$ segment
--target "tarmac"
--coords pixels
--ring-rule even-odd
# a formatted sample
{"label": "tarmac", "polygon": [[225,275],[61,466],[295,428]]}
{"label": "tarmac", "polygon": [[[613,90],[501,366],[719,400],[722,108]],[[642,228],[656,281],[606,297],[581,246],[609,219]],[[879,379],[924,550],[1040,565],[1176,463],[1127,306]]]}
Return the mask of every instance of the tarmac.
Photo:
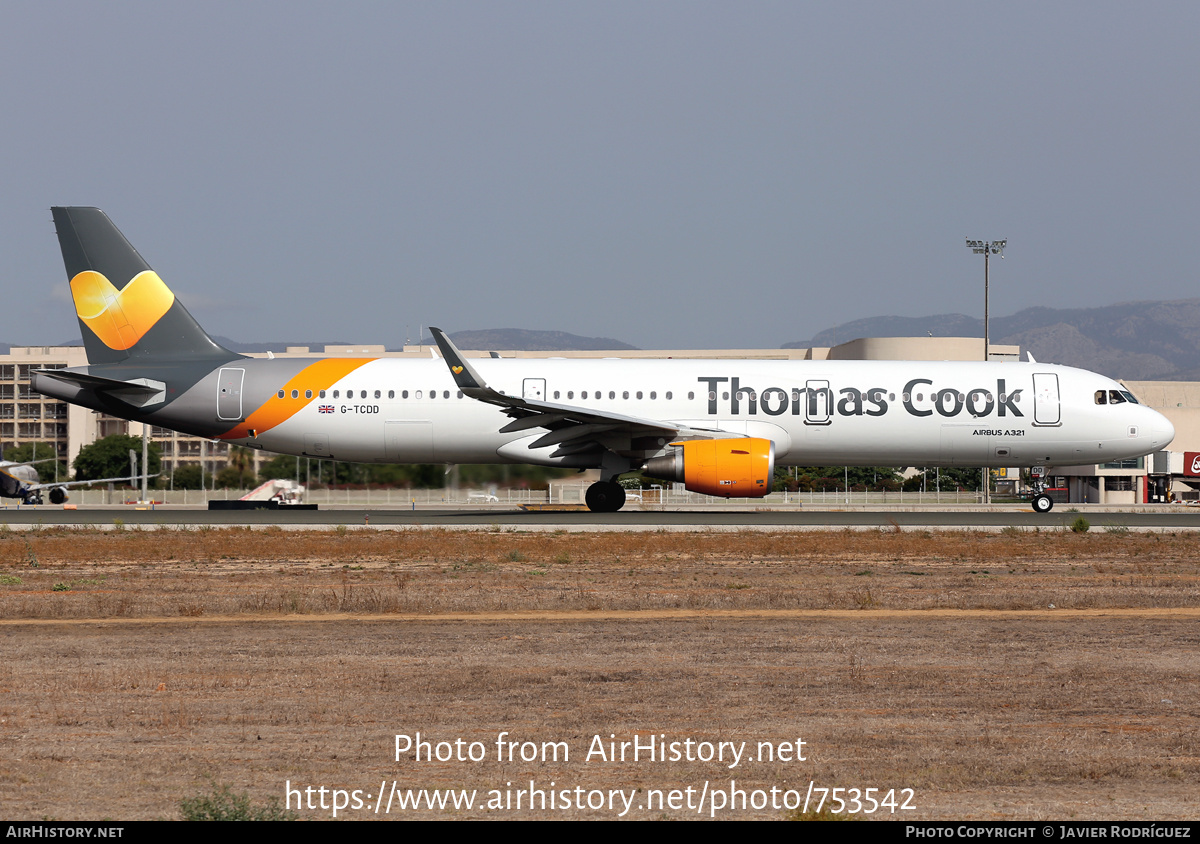
{"label": "tarmac", "polygon": [[1106,507],[1102,505],[1059,506],[1047,514],[1036,514],[1026,505],[814,508],[730,509],[715,507],[659,510],[628,507],[616,513],[596,513],[575,509],[527,510],[505,506],[392,509],[352,507],[322,507],[316,510],[211,511],[197,507],[146,504],[111,507],[11,506],[0,510],[0,524],[12,531],[64,526],[117,529],[252,527],[278,526],[288,529],[352,528],[401,530],[408,529],[492,530],[642,531],[915,530],[968,530],[1001,531],[1009,527],[1025,531],[1070,529],[1082,518],[1092,530],[1175,531],[1200,529],[1200,508],[1157,505]]}

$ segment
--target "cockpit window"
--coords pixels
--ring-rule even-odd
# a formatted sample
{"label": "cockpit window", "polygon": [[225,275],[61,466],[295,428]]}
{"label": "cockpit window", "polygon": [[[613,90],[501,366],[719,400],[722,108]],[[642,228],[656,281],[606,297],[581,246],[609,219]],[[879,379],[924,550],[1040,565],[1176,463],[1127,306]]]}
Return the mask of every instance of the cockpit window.
{"label": "cockpit window", "polygon": [[1126,400],[1121,391],[1115,390],[1110,390],[1109,395],[1110,403],[1115,404],[1124,403]]}
{"label": "cockpit window", "polygon": [[1130,403],[1139,404],[1139,403],[1135,396],[1131,393],[1127,391],[1121,391],[1121,395]]}
{"label": "cockpit window", "polygon": [[1098,405],[1102,405],[1107,404],[1107,390],[1098,390],[1095,394],[1095,403]]}

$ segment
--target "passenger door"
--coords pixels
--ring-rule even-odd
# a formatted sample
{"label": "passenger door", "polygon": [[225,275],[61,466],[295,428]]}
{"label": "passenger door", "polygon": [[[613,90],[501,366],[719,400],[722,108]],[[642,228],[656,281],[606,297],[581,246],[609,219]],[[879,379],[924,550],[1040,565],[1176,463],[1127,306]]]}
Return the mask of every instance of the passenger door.
{"label": "passenger door", "polygon": [[1034,389],[1034,424],[1041,426],[1056,426],[1061,424],[1061,408],[1058,378],[1057,374],[1051,373],[1035,373],[1033,377]]}

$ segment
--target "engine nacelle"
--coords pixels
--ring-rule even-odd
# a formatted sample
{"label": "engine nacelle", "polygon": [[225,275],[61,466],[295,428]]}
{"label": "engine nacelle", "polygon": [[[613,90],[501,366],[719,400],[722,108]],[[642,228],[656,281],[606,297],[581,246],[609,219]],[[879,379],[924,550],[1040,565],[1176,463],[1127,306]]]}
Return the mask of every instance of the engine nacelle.
{"label": "engine nacelle", "polygon": [[672,443],[674,453],[650,459],[643,468],[645,473],[654,477],[684,483],[688,490],[719,497],[763,497],[770,493],[773,483],[775,456],[775,447],[772,441],[760,438],[729,438],[706,440],[692,440]]}
{"label": "engine nacelle", "polygon": [[49,492],[49,499],[52,504],[64,504],[68,499],[68,495],[66,489],[62,487],[52,487]]}

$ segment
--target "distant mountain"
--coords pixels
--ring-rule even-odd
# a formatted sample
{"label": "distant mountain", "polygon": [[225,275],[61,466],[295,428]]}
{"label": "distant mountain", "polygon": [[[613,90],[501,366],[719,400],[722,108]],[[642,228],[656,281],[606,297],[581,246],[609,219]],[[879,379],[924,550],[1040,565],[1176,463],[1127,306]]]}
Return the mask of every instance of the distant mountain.
{"label": "distant mountain", "polygon": [[[992,343],[1020,345],[1023,351],[1031,351],[1037,360],[1086,368],[1116,378],[1132,380],[1200,380],[1200,299],[1154,302],[1134,302],[1096,308],[1067,309],[1029,308],[1010,316],[994,317],[991,322]],[[781,348],[806,348],[812,346],[832,346],[862,337],[930,336],[983,336],[983,320],[959,314],[943,314],[920,317],[882,316],[852,321],[820,332],[810,341],[787,343]]]}
{"label": "distant mountain", "polygon": [[[558,331],[543,331],[509,328],[454,332],[449,335],[454,344],[465,350],[503,350],[548,351],[564,350],[581,351],[610,350],[636,350],[635,346],[609,338],[585,337]],[[426,345],[434,345],[435,341],[430,335],[421,340]]]}

